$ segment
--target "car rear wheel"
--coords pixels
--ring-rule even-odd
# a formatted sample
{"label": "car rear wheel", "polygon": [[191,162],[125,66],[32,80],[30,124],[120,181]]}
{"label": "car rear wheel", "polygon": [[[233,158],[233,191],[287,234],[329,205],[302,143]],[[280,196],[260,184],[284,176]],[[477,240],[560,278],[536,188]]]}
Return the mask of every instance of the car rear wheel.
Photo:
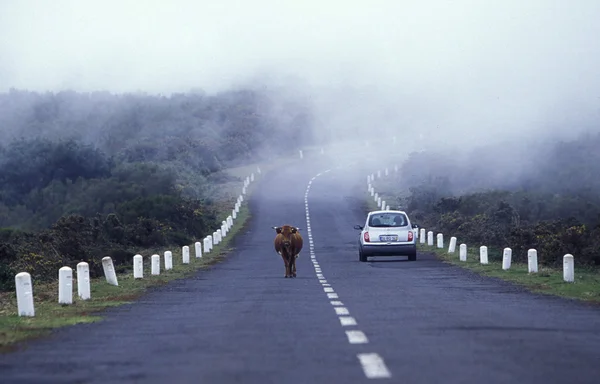
{"label": "car rear wheel", "polygon": [[416,252],[409,254],[408,257],[408,261],[416,261],[417,257],[417,256]]}
{"label": "car rear wheel", "polygon": [[359,250],[359,260],[362,262],[366,262],[368,261],[366,256],[362,253],[363,252]]}

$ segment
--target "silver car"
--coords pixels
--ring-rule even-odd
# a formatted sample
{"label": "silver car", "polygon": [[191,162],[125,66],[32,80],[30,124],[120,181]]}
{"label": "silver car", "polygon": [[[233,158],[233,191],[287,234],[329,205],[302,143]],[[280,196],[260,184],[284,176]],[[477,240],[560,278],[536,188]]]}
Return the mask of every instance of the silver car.
{"label": "silver car", "polygon": [[355,224],[354,228],[361,231],[359,242],[359,261],[366,262],[368,257],[373,256],[408,256],[408,260],[412,261],[416,261],[416,231],[417,225],[412,225],[407,215],[404,211],[394,210],[380,210],[369,212],[363,227]]}

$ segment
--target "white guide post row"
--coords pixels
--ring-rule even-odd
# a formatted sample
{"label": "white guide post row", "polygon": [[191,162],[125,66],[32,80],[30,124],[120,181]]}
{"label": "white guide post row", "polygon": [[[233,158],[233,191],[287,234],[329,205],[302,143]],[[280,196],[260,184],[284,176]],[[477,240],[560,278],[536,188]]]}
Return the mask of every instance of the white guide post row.
{"label": "white guide post row", "polygon": [[[389,209],[386,203],[375,189],[374,185],[375,180],[383,178],[382,171],[378,170],[375,172],[367,175],[367,190],[369,195],[374,201],[380,209]],[[574,262],[574,256],[566,253],[563,257],[563,282],[571,283],[575,281]],[[528,273],[538,273],[538,254],[536,249],[528,249],[527,256]],[[428,231],[424,228],[420,228],[418,232],[418,236],[420,244],[426,244],[430,247],[434,247],[434,231]],[[512,265],[512,249],[509,247],[504,247],[502,254],[502,259],[501,268],[506,271],[510,270]],[[489,265],[488,250],[487,246],[483,245],[479,247],[479,263],[485,265]],[[468,254],[467,244],[461,243],[459,246],[459,260],[463,262],[467,262]],[[453,255],[456,251],[457,241],[457,237],[451,236],[447,253]],[[444,249],[444,235],[437,232],[435,248]],[[383,173],[385,177],[389,175],[387,167]],[[393,171],[398,172],[398,167],[396,164]],[[366,146],[369,146],[367,141]]]}
{"label": "white guide post row", "polygon": [[[218,228],[193,245],[195,259],[202,259],[203,255],[208,254],[227,237],[235,223],[250,186],[262,173],[259,165],[256,170],[244,179],[241,191],[229,215],[222,220]],[[29,272],[20,272],[15,275],[15,279],[18,316],[24,316],[31,317],[35,316],[33,281]],[[62,305],[73,305],[74,276],[72,267],[64,266],[58,270],[58,303]],[[91,289],[90,268],[88,262],[79,262],[76,269],[77,295],[80,300],[91,300]],[[119,286],[114,262],[110,256],[102,258],[102,269],[107,285]],[[144,279],[144,257],[140,254],[135,254],[132,261],[134,279]],[[161,271],[160,255],[154,253],[150,258],[150,276],[160,275]],[[164,253],[164,270],[168,271],[173,269],[173,252],[167,249]],[[182,264],[190,264],[190,246],[186,245],[182,247]]]}

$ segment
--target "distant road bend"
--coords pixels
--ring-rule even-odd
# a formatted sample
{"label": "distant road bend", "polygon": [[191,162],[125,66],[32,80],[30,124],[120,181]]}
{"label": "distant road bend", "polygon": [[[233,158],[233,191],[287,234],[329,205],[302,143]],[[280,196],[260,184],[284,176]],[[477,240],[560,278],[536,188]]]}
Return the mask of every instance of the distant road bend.
{"label": "distant road bend", "polygon": [[[328,383],[367,383],[376,380],[406,384],[585,383],[600,383],[600,310],[565,300],[526,293],[506,283],[496,282],[439,262],[431,255],[419,254],[416,262],[389,260],[364,263],[358,261],[355,225],[365,218],[358,205],[364,197],[364,179],[348,180],[343,169],[323,169],[324,162],[305,160],[292,174],[288,169],[267,174],[250,200],[253,215],[247,231],[236,239],[236,250],[223,262],[190,278],[154,290],[137,303],[108,310],[105,321],[60,329],[51,337],[31,343],[29,348],[0,357],[0,383]],[[297,262],[297,279],[285,279],[282,259],[273,251],[274,226],[287,223],[301,227],[306,244]]]}

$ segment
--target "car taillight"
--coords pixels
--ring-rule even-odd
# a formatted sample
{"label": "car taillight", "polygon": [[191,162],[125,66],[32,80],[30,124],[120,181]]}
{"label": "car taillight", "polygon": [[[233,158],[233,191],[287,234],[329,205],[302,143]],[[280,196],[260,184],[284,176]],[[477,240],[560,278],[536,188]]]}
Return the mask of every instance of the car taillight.
{"label": "car taillight", "polygon": [[370,242],[370,239],[369,234],[370,233],[366,232],[364,234],[364,241],[366,242]]}
{"label": "car taillight", "polygon": [[413,233],[414,232],[410,231],[408,233],[408,241],[412,241],[413,239]]}

